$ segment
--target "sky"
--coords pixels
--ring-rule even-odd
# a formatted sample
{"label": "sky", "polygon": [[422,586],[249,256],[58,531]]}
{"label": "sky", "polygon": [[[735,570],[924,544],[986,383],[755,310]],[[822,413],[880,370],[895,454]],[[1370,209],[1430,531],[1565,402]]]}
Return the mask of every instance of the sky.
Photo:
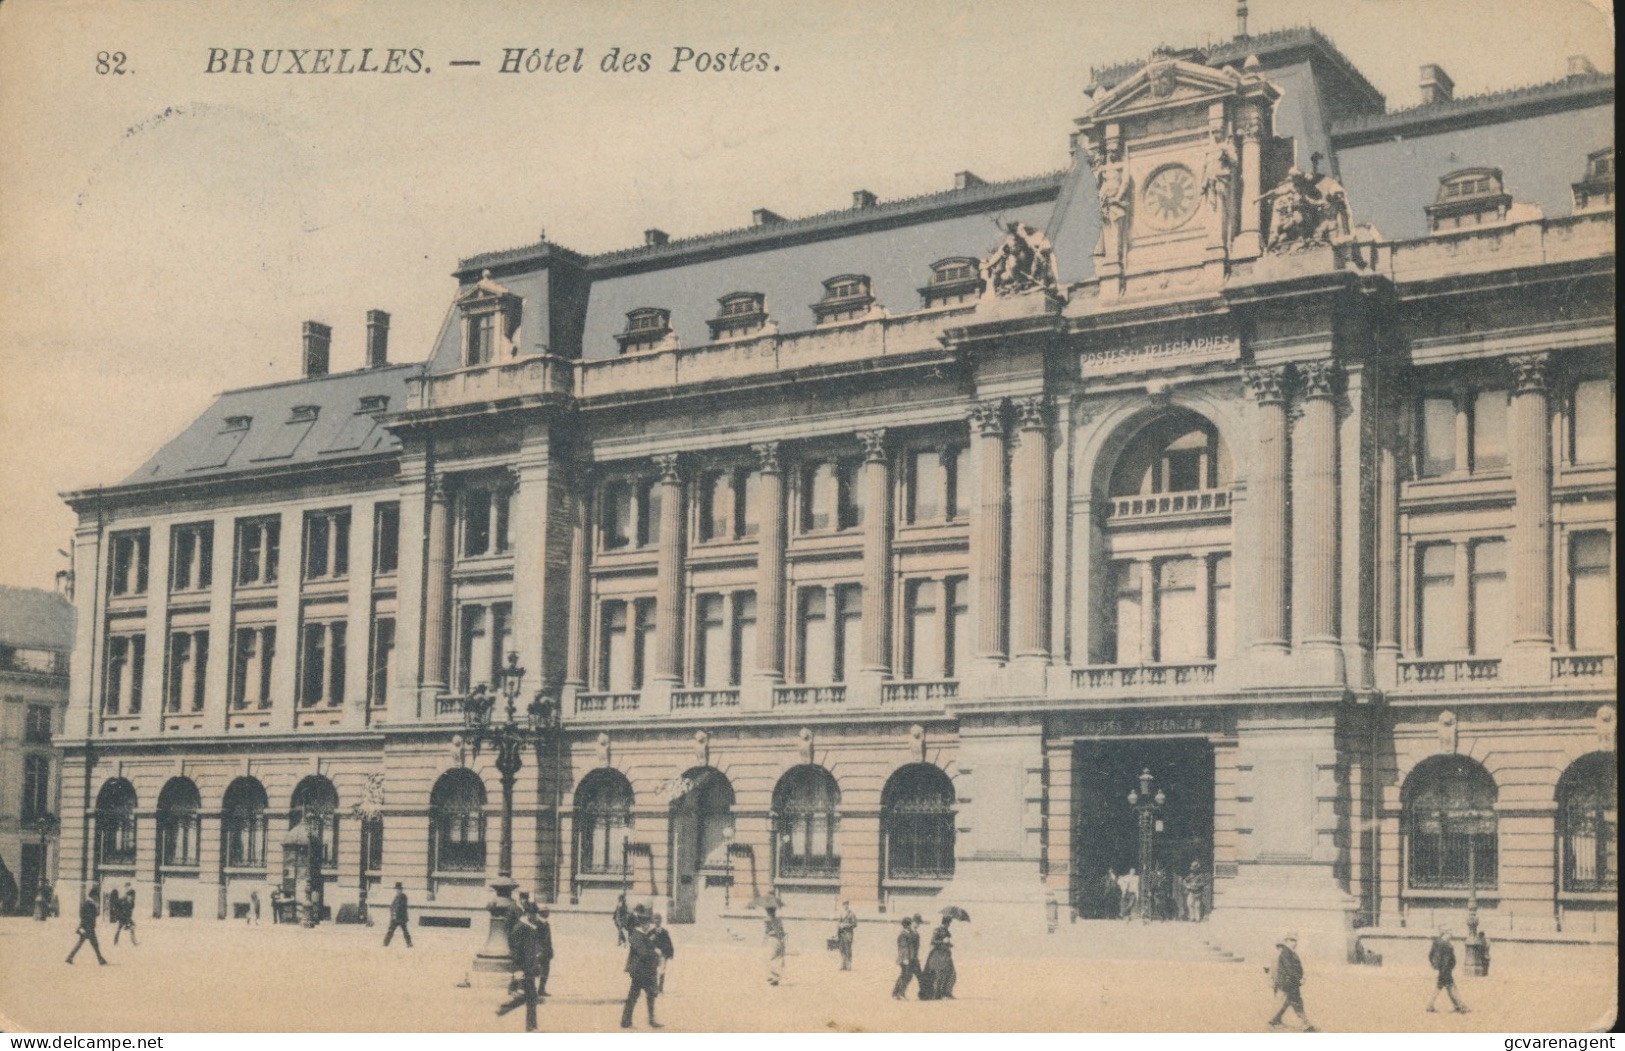
{"label": "sky", "polygon": [[[50,588],[76,524],[59,493],[118,482],[225,390],[298,376],[301,321],[318,319],[334,326],[333,370],[360,367],[366,310],[390,312],[392,360],[424,360],[456,290],[450,273],[461,257],[550,239],[585,253],[635,246],[650,226],[680,237],[747,225],[754,207],[793,217],[847,207],[856,188],[888,199],[947,189],[960,169],[998,180],[1062,168],[1091,68],[1146,56],[1156,45],[1199,46],[1234,34],[1234,0],[805,0],[799,3],[621,0],[204,2],[173,0],[8,0],[0,6],[0,572],[0,583]],[[1605,0],[1250,0],[1252,33],[1310,23],[1328,36],[1397,109],[1418,103],[1418,67],[1437,62],[1455,79],[1457,97],[1561,78],[1575,53],[1612,72],[1613,18]],[[390,48],[420,49],[423,72],[291,76],[210,71],[212,49],[237,49],[370,49],[377,66]],[[501,73],[505,48],[585,52],[583,71]],[[670,71],[677,49],[763,55],[764,71]],[[595,60],[613,49],[650,55],[649,72],[600,72]]]}

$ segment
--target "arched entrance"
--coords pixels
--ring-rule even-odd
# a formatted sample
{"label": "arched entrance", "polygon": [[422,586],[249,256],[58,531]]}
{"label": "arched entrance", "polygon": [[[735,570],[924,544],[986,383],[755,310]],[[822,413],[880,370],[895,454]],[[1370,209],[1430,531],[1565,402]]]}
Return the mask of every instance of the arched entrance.
{"label": "arched entrance", "polygon": [[708,914],[719,912],[733,882],[728,849],[734,834],[732,810],[736,796],[727,777],[713,767],[690,768],[673,786],[669,823],[670,884],[672,900],[671,923],[692,923],[701,912]]}

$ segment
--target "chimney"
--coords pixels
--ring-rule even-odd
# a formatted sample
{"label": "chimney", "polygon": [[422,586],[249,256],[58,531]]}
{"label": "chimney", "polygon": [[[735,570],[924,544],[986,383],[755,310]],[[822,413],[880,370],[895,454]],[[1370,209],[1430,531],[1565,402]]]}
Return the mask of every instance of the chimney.
{"label": "chimney", "polygon": [[668,233],[657,228],[651,228],[644,231],[645,246],[657,246],[666,244],[670,238]]}
{"label": "chimney", "polygon": [[1421,67],[1420,76],[1420,84],[1423,106],[1449,101],[1453,98],[1454,82],[1438,64],[1426,64]]}
{"label": "chimney", "polygon": [[1249,35],[1247,27],[1248,11],[1248,5],[1247,0],[1238,0],[1236,12],[1237,16],[1237,27],[1235,39],[1240,40],[1248,39]]}
{"label": "chimney", "polygon": [[853,192],[852,205],[852,209],[859,210],[869,208],[875,206],[877,199],[876,195],[867,190],[859,190]]}
{"label": "chimney", "polygon": [[955,172],[955,182],[954,189],[963,190],[974,187],[985,185],[985,181],[970,171]]}
{"label": "chimney", "polygon": [[325,376],[329,370],[331,327],[316,321],[305,321],[302,328],[303,346],[303,373],[306,378]]}
{"label": "chimney", "polygon": [[1586,55],[1572,55],[1567,58],[1567,76],[1572,77],[1591,75],[1597,72],[1596,68]]}
{"label": "chimney", "polygon": [[390,316],[386,311],[373,309],[366,313],[366,367],[371,368],[379,368],[388,365],[388,340]]}
{"label": "chimney", "polygon": [[759,208],[752,211],[752,227],[759,227],[785,222],[783,217],[772,211],[764,208]]}

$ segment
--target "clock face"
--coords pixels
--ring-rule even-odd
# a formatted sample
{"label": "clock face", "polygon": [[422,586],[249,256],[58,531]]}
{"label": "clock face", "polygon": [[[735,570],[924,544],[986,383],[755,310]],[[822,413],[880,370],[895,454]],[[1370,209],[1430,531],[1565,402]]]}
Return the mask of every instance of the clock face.
{"label": "clock face", "polygon": [[1170,230],[1183,225],[1196,211],[1201,198],[1195,176],[1189,168],[1177,164],[1163,167],[1151,175],[1144,187],[1144,212],[1149,224],[1157,229]]}

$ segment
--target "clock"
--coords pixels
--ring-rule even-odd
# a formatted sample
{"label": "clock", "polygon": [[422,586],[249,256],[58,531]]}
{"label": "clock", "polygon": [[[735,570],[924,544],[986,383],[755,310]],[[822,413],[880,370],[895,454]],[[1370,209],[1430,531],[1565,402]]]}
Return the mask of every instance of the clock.
{"label": "clock", "polygon": [[1171,164],[1158,169],[1147,180],[1144,186],[1142,214],[1146,224],[1157,230],[1172,230],[1184,224],[1195,214],[1200,203],[1200,193],[1195,175],[1189,168],[1179,164]]}

